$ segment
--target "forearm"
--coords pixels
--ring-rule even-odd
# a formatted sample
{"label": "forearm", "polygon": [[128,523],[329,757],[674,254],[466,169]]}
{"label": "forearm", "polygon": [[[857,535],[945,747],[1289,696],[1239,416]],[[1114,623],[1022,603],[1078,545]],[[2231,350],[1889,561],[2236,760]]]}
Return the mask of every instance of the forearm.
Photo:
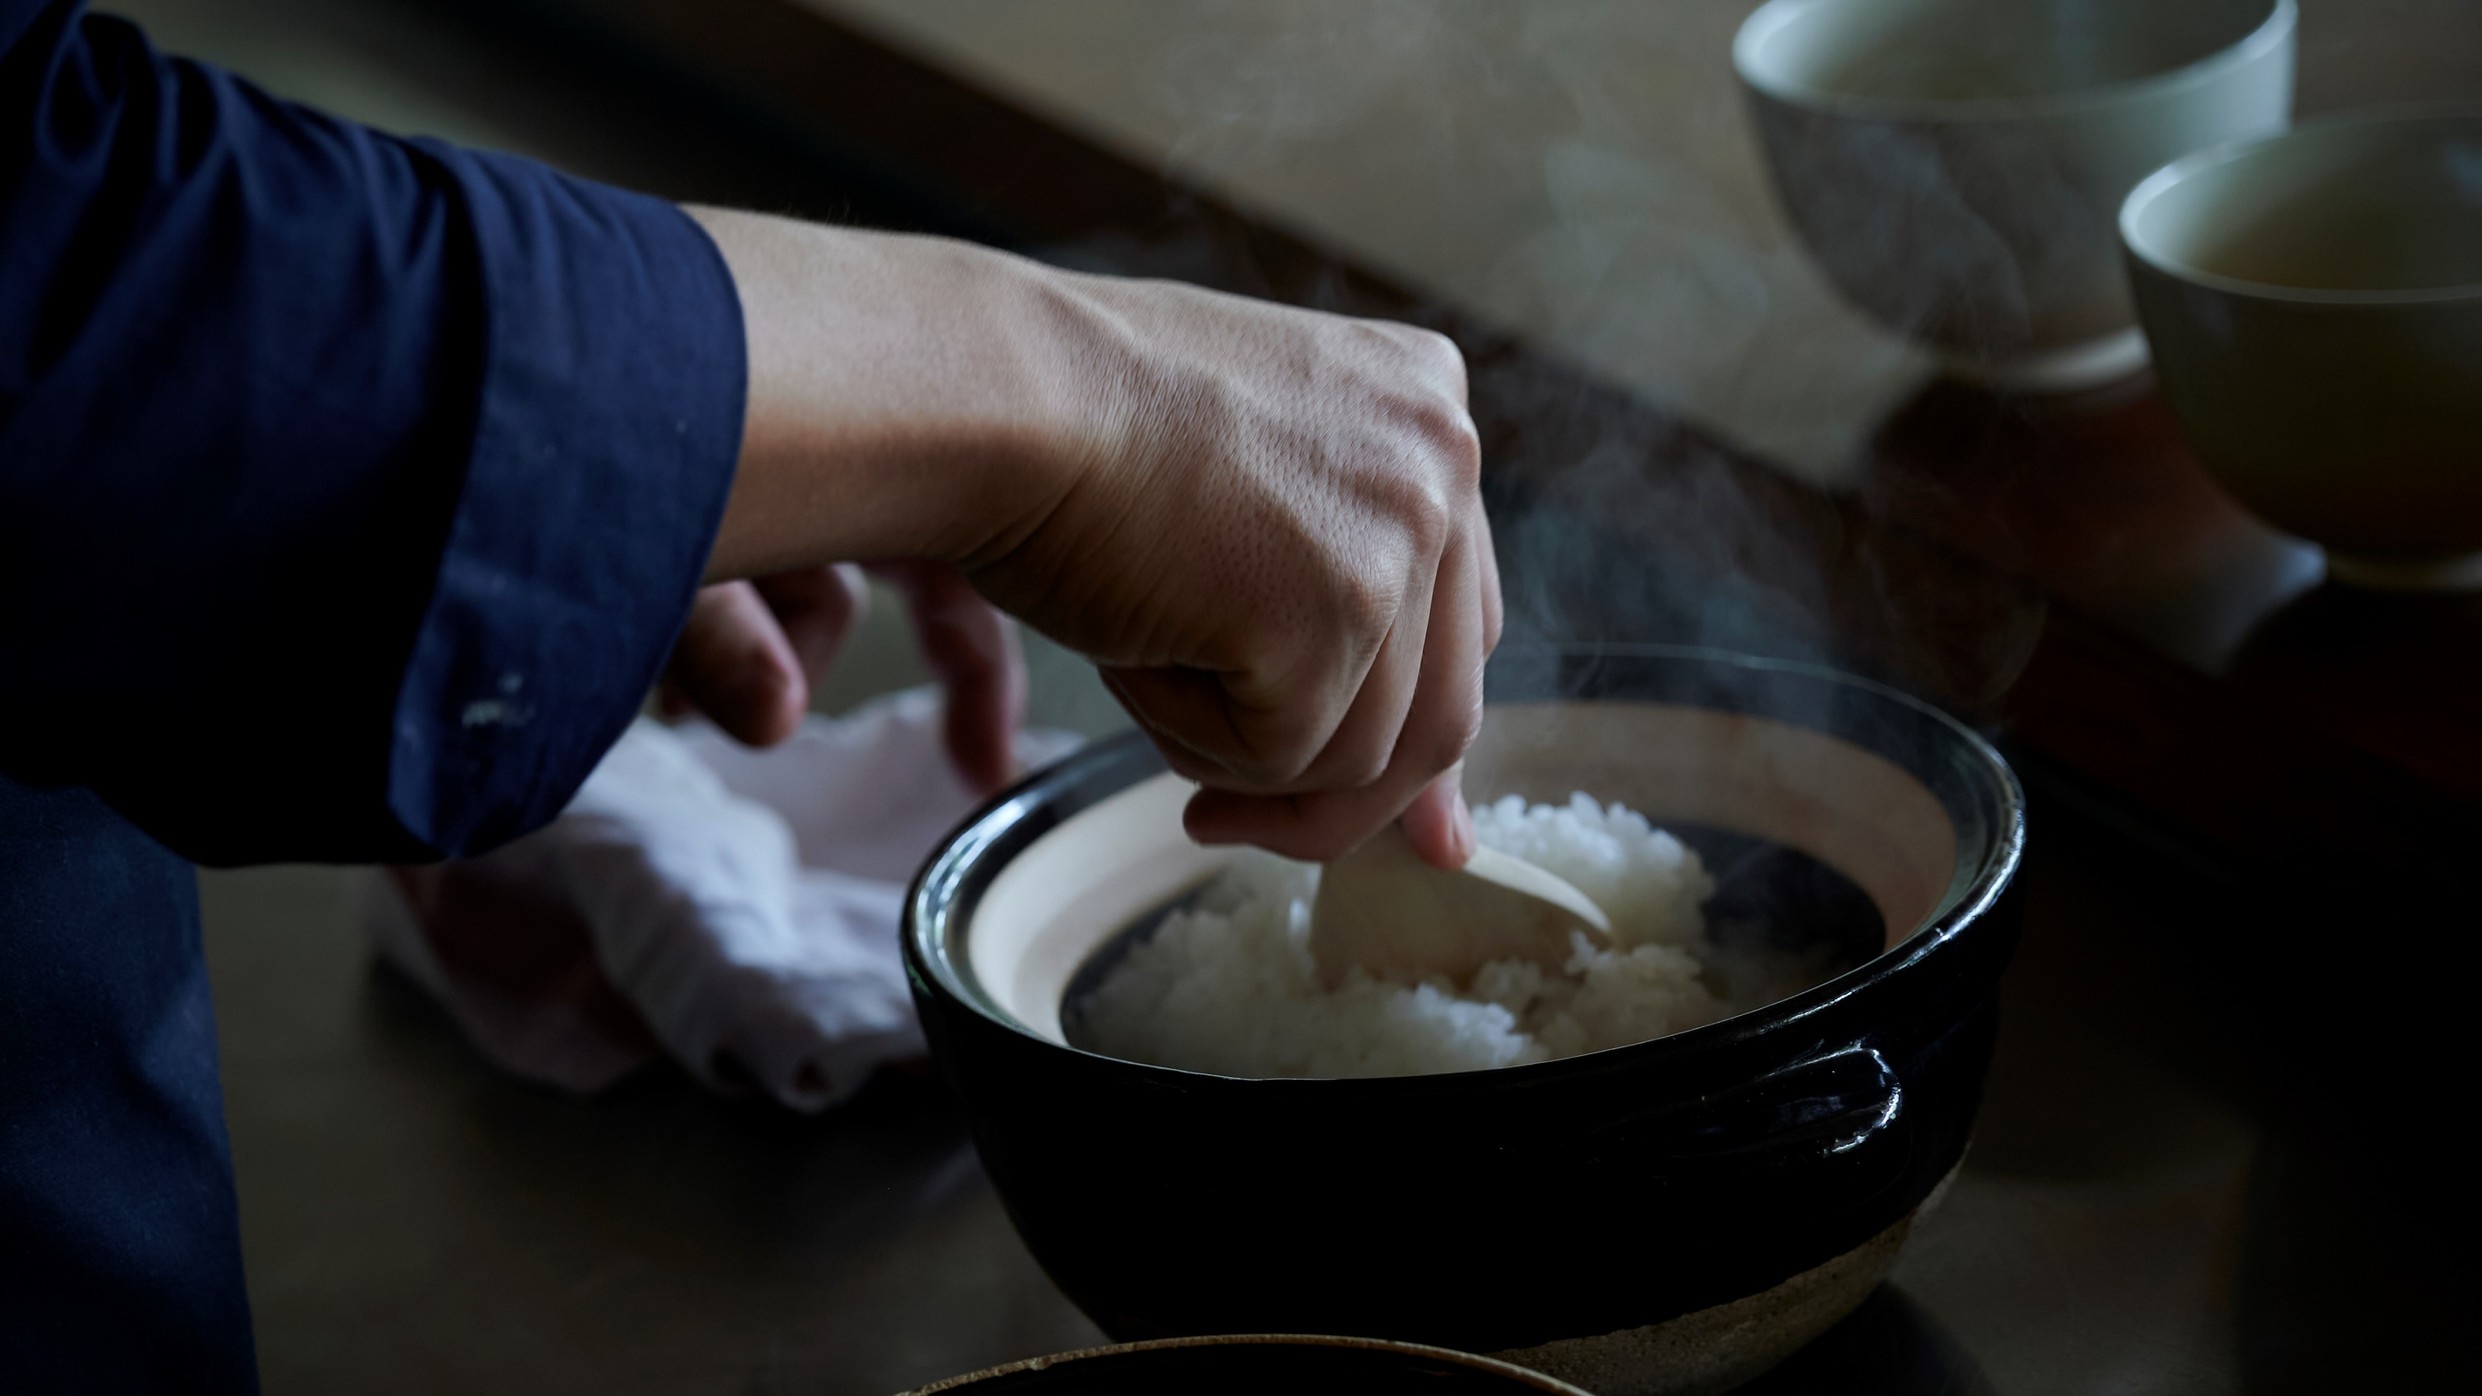
{"label": "forearm", "polygon": [[748,350],[749,386],[739,471],[708,569],[710,580],[767,574],[825,562],[900,557],[966,562],[1006,547],[1069,486],[1059,462],[1084,453],[1078,443],[1110,431],[1110,394],[1098,388],[1095,317],[1067,277],[1024,259],[953,241],[824,227],[755,214],[692,209],[721,251],[739,289]]}

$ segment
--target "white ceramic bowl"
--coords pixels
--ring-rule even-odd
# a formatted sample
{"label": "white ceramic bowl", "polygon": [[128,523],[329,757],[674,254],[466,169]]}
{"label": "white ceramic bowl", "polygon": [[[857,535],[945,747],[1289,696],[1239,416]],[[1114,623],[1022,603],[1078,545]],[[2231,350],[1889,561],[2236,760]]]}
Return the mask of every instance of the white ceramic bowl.
{"label": "white ceramic bowl", "polygon": [[2080,389],[2127,375],[2145,364],[2113,224],[2125,194],[2152,170],[2201,147],[2283,130],[2291,107],[2295,0],[1771,0],[1743,24],[1733,54],[1781,200],[1811,252],[1844,295],[1873,318],[1933,349],[1953,375],[2005,388],[2040,391]]}
{"label": "white ceramic bowl", "polygon": [[2331,571],[2346,582],[2396,589],[2482,588],[2482,107],[2367,114],[2321,121],[2277,138],[2203,151],[2154,174],[2131,193],[2120,218],[2133,282],[2166,397],[2204,464],[2243,503],[2277,526],[2327,546]]}

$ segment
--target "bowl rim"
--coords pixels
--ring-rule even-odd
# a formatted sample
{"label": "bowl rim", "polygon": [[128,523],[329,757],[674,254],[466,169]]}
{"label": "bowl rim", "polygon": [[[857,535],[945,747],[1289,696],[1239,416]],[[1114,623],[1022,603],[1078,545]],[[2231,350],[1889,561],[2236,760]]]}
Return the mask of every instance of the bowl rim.
{"label": "bowl rim", "polygon": [[966,1387],[975,1382],[1067,1362],[1167,1349],[1243,1346],[1350,1348],[1442,1360],[1531,1386],[1551,1396],[1591,1396],[1584,1390],[1559,1379],[1500,1359],[1427,1344],[1358,1336],[1285,1333],[1184,1336],[1096,1346],[1018,1360],[946,1378],[906,1391],[899,1396],[929,1396]]}
{"label": "bowl rim", "polygon": [[1927,122],[1954,122],[2035,119],[2075,114],[2138,99],[2170,95],[2186,88],[2203,85],[2292,42],[2298,23],[2297,0],[2273,0],[2265,18],[2242,38],[2187,64],[2144,75],[2058,93],[2013,97],[1942,98],[1877,96],[1850,93],[1783,79],[1757,70],[1757,48],[1808,10],[1855,0],[1767,0],[1745,19],[1735,34],[1731,52],[1736,75],[1749,90],[1801,110],[1842,117]]}
{"label": "bowl rim", "polygon": [[2124,198],[2116,222],[2125,256],[2170,279],[2241,297],[2296,304],[2389,306],[2447,304],[2482,298],[2482,281],[2434,287],[2377,289],[2297,287],[2214,273],[2150,245],[2138,235],[2135,225],[2155,200],[2205,171],[2255,156],[2270,148],[2295,139],[2354,128],[2469,123],[2482,132],[2482,100],[2454,99],[2384,105],[2317,118],[2276,132],[2230,140],[2183,155],[2145,177]]}
{"label": "bowl rim", "polygon": [[2003,816],[1992,847],[1960,895],[1906,938],[1840,975],[1792,995],[1699,1026],[1634,1043],[1522,1065],[1391,1076],[1347,1077],[1243,1077],[1129,1060],[1043,1037],[965,985],[951,955],[932,955],[927,947],[952,917],[932,900],[937,889],[954,882],[958,871],[1025,813],[1016,807],[1072,764],[1107,747],[1139,745],[1145,740],[1137,731],[1089,744],[992,797],[951,831],[918,872],[904,899],[901,934],[908,978],[918,993],[951,998],[979,1017],[1044,1048],[1075,1054],[1123,1070],[1215,1082],[1246,1082],[1292,1089],[1407,1091],[1481,1081],[1511,1082],[1599,1069],[1631,1055],[1696,1055],[1728,1050],[1829,1012],[1940,951],[1990,910],[2013,879],[2022,857],[2026,820],[2025,789],[2013,769],[1989,741],[1944,710],[1882,682],[1823,665],[1696,646],[1624,643],[1504,645],[1504,653],[1589,654],[1600,657],[1691,661],[1801,676],[1865,691],[1923,716],[1954,739],[1960,752],[1993,781]]}

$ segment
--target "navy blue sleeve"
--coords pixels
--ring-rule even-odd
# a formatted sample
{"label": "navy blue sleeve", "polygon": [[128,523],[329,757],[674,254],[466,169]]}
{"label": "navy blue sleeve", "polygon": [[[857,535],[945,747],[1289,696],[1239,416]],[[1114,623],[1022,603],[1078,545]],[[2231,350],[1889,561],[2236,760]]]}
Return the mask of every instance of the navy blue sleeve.
{"label": "navy blue sleeve", "polygon": [[551,819],[638,708],[689,608],[729,489],[744,411],[745,355],[737,294],[713,244],[678,208],[514,159],[386,136],[277,100],[226,74],[155,53],[135,28],[65,0],[0,0],[0,770],[38,784],[87,786],[173,849],[203,862],[412,859],[477,851]]}

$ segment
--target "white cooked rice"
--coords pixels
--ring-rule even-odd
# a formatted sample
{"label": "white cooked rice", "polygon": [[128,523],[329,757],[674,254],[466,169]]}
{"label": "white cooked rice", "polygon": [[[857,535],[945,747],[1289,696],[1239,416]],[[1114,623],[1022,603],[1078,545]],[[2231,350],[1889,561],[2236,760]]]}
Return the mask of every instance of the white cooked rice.
{"label": "white cooked rice", "polygon": [[1125,1059],[1239,1077],[1342,1077],[1420,1074],[1519,1065],[1632,1043],[1716,1020],[1728,1009],[1703,980],[1704,904],[1715,888],[1695,852],[1620,804],[1602,806],[1581,792],[1563,806],[1531,805],[1514,795],[1473,811],[1480,842],[1534,862],[1571,882],[1608,912],[1614,945],[1597,950],[1581,938],[1564,974],[1515,960],[1487,964],[1463,990],[1438,980],[1405,987],[1355,973],[1332,991],[1321,986],[1308,945],[1309,909],[1318,869],[1254,853],[1208,888],[1194,907],[1171,913],[1151,938],[1131,949],[1070,1015],[1079,1045]]}

